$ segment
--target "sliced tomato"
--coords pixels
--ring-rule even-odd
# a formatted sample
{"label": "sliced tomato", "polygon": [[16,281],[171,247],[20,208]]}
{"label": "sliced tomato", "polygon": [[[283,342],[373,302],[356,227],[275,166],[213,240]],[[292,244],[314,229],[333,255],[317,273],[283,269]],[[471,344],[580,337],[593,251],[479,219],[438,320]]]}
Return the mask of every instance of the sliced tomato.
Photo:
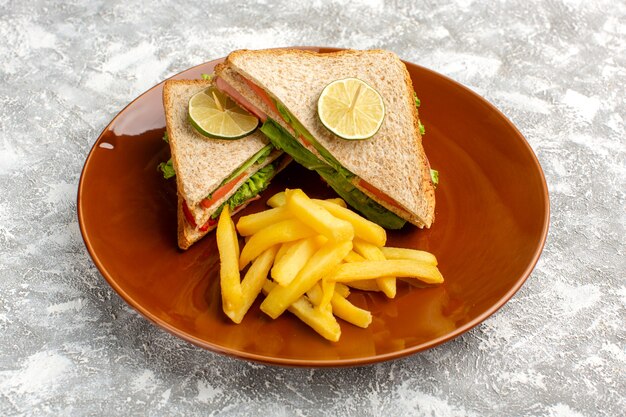
{"label": "sliced tomato", "polygon": [[315,151],[316,150],[314,146],[302,135],[300,135],[299,134],[298,139],[302,145],[306,148],[311,151]]}
{"label": "sliced tomato", "polygon": [[216,225],[218,221],[218,219],[209,219],[203,226],[198,229],[203,232],[208,231],[209,227]]}
{"label": "sliced tomato", "polygon": [[251,89],[256,93],[258,97],[268,105],[272,111],[279,115],[280,113],[277,108],[274,102],[265,91],[250,80],[244,77],[242,77]]}
{"label": "sliced tomato", "polygon": [[368,183],[362,179],[359,179],[359,186],[368,191],[378,199],[383,201],[390,205],[395,207],[403,211],[405,211],[398,203],[372,185]]}
{"label": "sliced tomato", "polygon": [[182,207],[183,212],[185,217],[189,224],[195,228],[196,227],[197,227],[194,217],[185,200],[183,200]]}
{"label": "sliced tomato", "polygon": [[[192,227],[196,228],[197,226],[193,215],[185,200],[183,200],[182,207],[184,215],[187,221]],[[249,203],[256,200],[261,199],[260,195],[251,198],[240,205],[234,209],[231,215],[235,215],[241,210]],[[209,219],[202,227],[198,228],[199,231],[206,232],[210,227],[215,226],[218,222],[218,218],[214,219]]]}
{"label": "sliced tomato", "polygon": [[[248,85],[256,94],[261,100],[267,104],[274,113],[274,116],[281,117],[285,123],[289,124],[289,121],[285,119],[279,111],[277,107],[274,102],[265,91],[250,80],[244,77],[242,77]],[[310,150],[315,150],[315,148],[302,134],[297,137],[301,144]]]}
{"label": "sliced tomato", "polygon": [[217,201],[222,198],[232,190],[235,186],[246,174],[245,171],[237,177],[219,188],[212,194],[210,198],[206,198],[201,201],[202,208],[210,208]]}

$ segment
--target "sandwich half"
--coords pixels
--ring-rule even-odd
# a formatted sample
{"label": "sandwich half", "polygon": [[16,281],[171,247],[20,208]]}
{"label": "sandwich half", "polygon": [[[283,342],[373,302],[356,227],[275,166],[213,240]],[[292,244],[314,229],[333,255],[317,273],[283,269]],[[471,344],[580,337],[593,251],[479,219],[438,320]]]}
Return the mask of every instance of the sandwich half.
{"label": "sandwich half", "polygon": [[199,134],[188,120],[188,102],[193,95],[211,86],[211,81],[201,80],[167,80],[164,85],[163,98],[166,120],[166,126],[172,157],[172,164],[176,174],[178,201],[178,244],[181,249],[186,249],[216,227],[218,216],[227,203],[233,212],[240,210],[251,201],[258,198],[260,193],[269,185],[270,180],[292,160],[280,150],[274,147],[265,136],[258,130],[241,139],[235,140],[212,139]]}
{"label": "sandwich half", "polygon": [[[276,147],[288,153],[299,163],[317,172],[350,205],[371,220],[388,229],[399,229],[407,221],[419,227],[430,227],[434,220],[435,196],[428,160],[423,150],[419,119],[412,82],[405,65],[394,53],[381,50],[360,51],[352,50],[330,53],[325,53],[288,49],[251,51],[242,50],[231,53],[223,64],[216,68],[216,86],[264,122],[261,129]],[[335,135],[322,124],[317,114],[317,102],[321,92],[330,82],[351,77],[358,78],[371,86],[382,96],[386,112],[382,125],[371,139],[352,141],[343,139]]]}

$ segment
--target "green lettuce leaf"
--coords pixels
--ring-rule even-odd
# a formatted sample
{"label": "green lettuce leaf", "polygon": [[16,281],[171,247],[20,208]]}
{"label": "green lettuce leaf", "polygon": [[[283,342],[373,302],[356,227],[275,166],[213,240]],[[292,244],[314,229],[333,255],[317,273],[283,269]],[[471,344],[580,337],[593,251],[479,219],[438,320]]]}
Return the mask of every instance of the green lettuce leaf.
{"label": "green lettuce leaf", "polygon": [[302,125],[299,120],[292,116],[290,112],[278,101],[274,99],[274,102],[280,114],[287,124],[292,127],[297,134],[303,136],[317,151],[326,161],[333,168],[340,174],[349,179],[354,177],[355,175],[345,168],[333,157],[331,153],[326,150]]}
{"label": "green lettuce leaf", "polygon": [[[418,120],[420,133],[422,136],[425,135],[426,132],[425,127],[422,123],[421,120]],[[420,108],[421,102],[416,93],[414,91],[414,95],[415,105],[418,110]]]}
{"label": "green lettuce leaf", "polygon": [[176,174],[172,163],[172,159],[170,159],[166,162],[163,162],[159,164],[157,168],[162,174],[165,179],[169,179],[175,176]]}
{"label": "green lettuce leaf", "polygon": [[344,176],[337,172],[334,168],[322,161],[298,142],[293,136],[269,117],[260,129],[278,149],[282,149],[301,165],[310,170],[314,170],[351,206],[372,221],[388,229],[400,229],[407,222],[401,218],[377,203],[358,189]]}
{"label": "green lettuce leaf", "polygon": [[437,187],[439,183],[439,173],[437,170],[431,169],[430,170],[431,179],[435,188],[437,188]]}
{"label": "green lettuce leaf", "polygon": [[226,204],[230,207],[231,211],[238,207],[250,199],[255,197],[266,189],[274,175],[278,161],[267,165],[258,171],[253,175],[224,203],[211,215],[212,219],[218,218]]}
{"label": "green lettuce leaf", "polygon": [[[261,164],[271,153],[274,149],[274,146],[270,143],[264,147],[250,158],[221,183],[220,186],[224,185],[240,175],[244,171],[254,164]],[[210,198],[212,193],[207,197]]]}

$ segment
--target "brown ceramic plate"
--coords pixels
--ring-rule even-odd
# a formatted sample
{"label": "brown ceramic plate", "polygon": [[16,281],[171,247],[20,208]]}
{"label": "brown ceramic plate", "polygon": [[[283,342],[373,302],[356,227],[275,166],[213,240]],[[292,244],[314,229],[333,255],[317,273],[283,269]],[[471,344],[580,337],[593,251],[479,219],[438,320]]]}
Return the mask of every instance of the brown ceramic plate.
{"label": "brown ceramic plate", "polygon": [[[231,324],[221,312],[218,278],[218,257],[213,233],[185,252],[177,250],[175,182],[162,180],[155,167],[170,156],[168,147],[161,139],[165,127],[162,103],[162,83],[147,91],[122,110],[102,132],[86,160],[78,190],[78,215],[84,242],[98,269],[124,300],[153,322],[172,333],[199,346],[228,355],[268,363],[301,366],[340,366],[366,364],[401,357],[441,344],[471,329],[495,312],[522,286],[540,256],[548,230],[549,208],[547,189],[542,170],[531,148],[513,124],[493,106],[463,86],[433,71],[406,63],[422,103],[420,113],[427,130],[424,145],[432,166],[440,171],[440,184],[436,192],[436,222],[429,231],[410,226],[389,234],[389,245],[424,249],[436,254],[446,284],[435,288],[413,289],[401,284],[396,299],[354,291],[349,300],[373,312],[373,322],[367,330],[341,322],[342,334],[339,343],[329,343],[288,313],[272,321],[254,305],[240,325]],[[300,187],[313,196],[326,197],[334,194],[313,174],[293,164],[276,177],[264,198],[250,205],[243,214],[261,210],[268,196],[287,187]],[[220,59],[187,70],[173,78],[192,79],[211,72]],[[312,48],[324,52],[334,49]]]}

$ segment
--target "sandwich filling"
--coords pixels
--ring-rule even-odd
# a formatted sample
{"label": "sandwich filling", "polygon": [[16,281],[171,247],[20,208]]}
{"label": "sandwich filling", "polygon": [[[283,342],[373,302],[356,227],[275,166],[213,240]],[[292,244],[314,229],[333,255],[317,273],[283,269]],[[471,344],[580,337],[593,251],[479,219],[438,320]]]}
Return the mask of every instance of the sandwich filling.
{"label": "sandwich filling", "polygon": [[[298,163],[311,170],[315,170],[344,200],[371,220],[388,229],[398,229],[403,227],[406,221],[375,201],[358,188],[363,189],[376,198],[392,206],[402,213],[404,209],[392,199],[346,169],[323,147],[316,140],[282,104],[268,95],[267,92],[248,79],[242,76],[247,85],[270,110],[272,114],[267,114],[255,106],[234,88],[218,76],[217,86],[241,105],[253,114],[263,114],[261,131],[268,137],[274,146],[290,154]],[[293,131],[293,135],[285,129],[277,122],[280,117]]]}
{"label": "sandwich filling", "polygon": [[227,204],[233,214],[250,202],[259,198],[260,193],[265,190],[276,173],[289,163],[290,158],[284,155],[271,144],[268,144],[249,159],[223,181],[218,188],[210,193],[195,207],[191,208],[186,201],[183,201],[183,212],[188,223],[193,227],[201,231],[206,231],[217,223],[217,219]]}

